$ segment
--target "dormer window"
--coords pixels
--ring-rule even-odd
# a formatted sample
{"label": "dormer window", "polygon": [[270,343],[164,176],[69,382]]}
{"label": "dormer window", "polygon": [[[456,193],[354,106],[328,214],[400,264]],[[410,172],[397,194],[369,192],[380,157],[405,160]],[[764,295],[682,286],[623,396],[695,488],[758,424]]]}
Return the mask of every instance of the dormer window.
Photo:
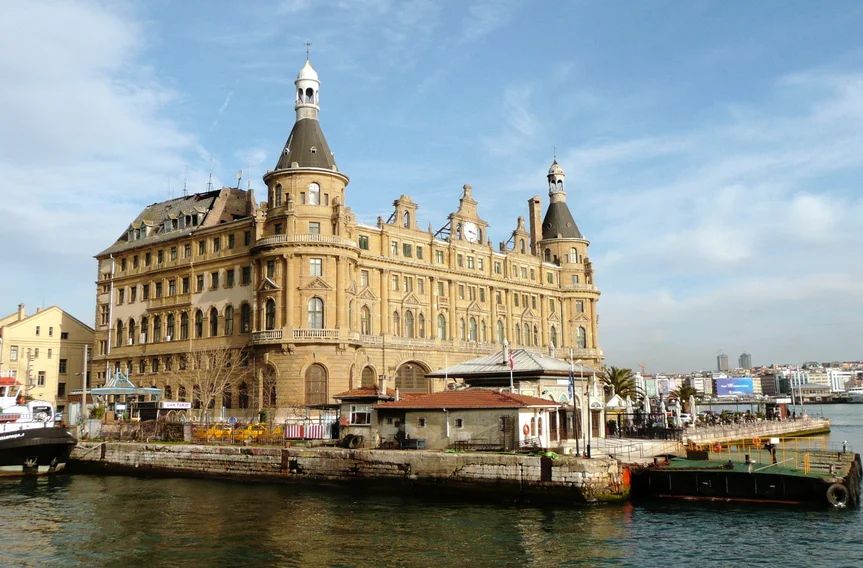
{"label": "dormer window", "polygon": [[315,146],[313,146],[310,148],[310,152],[313,154],[315,154],[317,150]]}

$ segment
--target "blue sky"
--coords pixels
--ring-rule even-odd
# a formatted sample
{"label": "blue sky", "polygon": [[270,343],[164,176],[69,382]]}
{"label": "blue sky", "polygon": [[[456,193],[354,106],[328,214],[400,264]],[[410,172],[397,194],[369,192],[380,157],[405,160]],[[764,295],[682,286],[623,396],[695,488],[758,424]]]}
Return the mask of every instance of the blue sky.
{"label": "blue sky", "polygon": [[112,243],[143,206],[181,193],[184,177],[190,191],[205,190],[211,156],[215,183],[236,184],[236,170],[243,169],[263,200],[261,175],[274,164],[293,123],[293,81],[305,57],[303,42],[312,41],[311,59],[322,80],[320,121],[341,170],[351,177],[347,201],[362,222],[390,215],[392,200],[405,193],[420,205],[420,224],[439,227],[456,207],[463,183],[470,183],[494,242],[506,240],[533,194],[547,199],[545,177],[554,149],[567,174],[568,203],[590,247],[600,289],[600,343],[610,364],[672,372],[710,368],[720,348],[734,360],[745,348],[756,363],[861,359],[859,335],[863,322],[863,189],[863,51],[859,37],[863,14],[860,2],[646,2],[392,1],[156,2],[6,2],[0,26],[0,193],[3,199],[0,296],[10,314],[18,303],[56,305],[93,324],[96,266],[92,256]]}

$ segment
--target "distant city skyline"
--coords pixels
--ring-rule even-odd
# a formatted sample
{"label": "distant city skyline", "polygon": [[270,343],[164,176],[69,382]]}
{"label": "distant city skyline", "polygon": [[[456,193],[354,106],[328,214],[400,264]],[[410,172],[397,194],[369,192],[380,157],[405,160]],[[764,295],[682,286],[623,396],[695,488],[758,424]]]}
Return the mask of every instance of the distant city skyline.
{"label": "distant city skyline", "polygon": [[599,289],[599,341],[608,365],[673,373],[706,368],[718,346],[745,345],[757,362],[860,360],[859,333],[863,300],[863,190],[863,57],[859,37],[863,6],[858,2],[730,4],[710,1],[693,4],[539,3],[500,0],[325,3],[290,0],[238,4],[195,1],[139,3],[55,2],[7,1],[0,27],[0,105],[0,193],[5,205],[0,293],[10,314],[21,301],[31,307],[56,305],[92,326],[95,314],[96,253],[119,236],[142,207],[182,193],[205,191],[212,170],[213,186],[249,185],[263,199],[261,175],[274,166],[293,121],[293,82],[310,40],[310,57],[322,79],[322,124],[341,171],[352,178],[345,199],[359,222],[374,224],[403,193],[419,205],[418,223],[440,227],[464,184],[470,183],[494,245],[508,239],[531,194],[547,198],[545,175],[554,152],[567,174],[568,204],[581,231],[591,242],[590,253]]}

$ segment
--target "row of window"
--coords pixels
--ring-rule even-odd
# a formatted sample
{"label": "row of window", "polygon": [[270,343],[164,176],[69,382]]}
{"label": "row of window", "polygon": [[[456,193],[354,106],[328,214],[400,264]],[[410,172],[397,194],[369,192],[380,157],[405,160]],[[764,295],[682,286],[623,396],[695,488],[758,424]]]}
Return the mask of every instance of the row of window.
{"label": "row of window", "polygon": [[[145,344],[149,342],[159,343],[163,341],[182,340],[189,339],[190,325],[190,313],[184,310],[179,316],[179,322],[174,314],[168,314],[164,319],[164,328],[162,315],[154,315],[151,330],[149,317],[144,316],[137,323],[134,318],[130,318],[126,323],[118,319],[115,325],[115,343],[117,347],[138,343]],[[224,317],[221,328],[218,309],[214,307],[209,310],[209,315],[206,327],[204,320],[204,312],[200,309],[195,311],[193,318],[193,326],[192,330],[194,338],[203,338],[206,328],[209,333],[206,337],[215,337],[220,335],[229,336],[234,335],[235,327],[235,307],[228,305],[224,311]],[[239,330],[243,335],[251,332],[251,306],[247,303],[243,303],[240,308]],[[175,335],[175,331],[179,331],[179,336]]]}
{"label": "row of window", "polygon": [[[330,198],[328,193],[322,193],[319,183],[313,182],[309,186],[307,192],[299,192],[299,199],[301,205],[324,205],[326,206],[330,204]],[[283,205],[285,198],[284,192],[281,184],[277,184],[273,191],[273,201],[274,207],[280,207]]]}
{"label": "row of window", "polygon": [[[31,360],[38,359],[40,355],[40,350],[37,346],[36,348],[27,348],[26,359]],[[19,361],[19,346],[15,345],[10,345],[10,353],[9,357],[10,361]],[[60,373],[66,373],[67,359],[60,359]],[[47,348],[47,359],[53,359],[53,348]]]}
{"label": "row of window", "polygon": [[[141,292],[141,301],[150,300],[152,291],[152,297],[157,299],[166,296],[173,296],[179,294],[187,294],[191,292],[191,276],[187,276],[179,278],[170,278],[150,284],[144,284],[117,288],[117,305],[137,302],[139,287]],[[207,289],[212,290],[218,289],[223,281],[223,287],[230,288],[236,285],[237,269],[231,268],[223,271],[215,271],[204,274],[198,274],[195,278],[195,293],[201,293]],[[251,284],[251,267],[245,266],[239,269],[240,285],[246,286]],[[106,318],[108,313],[107,306],[102,306],[102,319]],[[102,321],[102,325],[107,325],[107,321]],[[224,272],[224,281],[221,277]],[[209,287],[206,286],[209,280]]]}
{"label": "row of window", "polygon": [[[54,327],[49,325],[48,332],[48,336],[53,338],[54,334]],[[35,328],[35,336],[41,336],[41,326],[36,325]],[[61,332],[60,336],[62,341],[68,339],[68,332]]]}
{"label": "row of window", "polygon": [[[232,233],[227,235],[221,235],[208,239],[198,240],[196,249],[198,256],[203,256],[210,252],[216,253],[222,251],[223,244],[227,250],[234,249],[236,245],[236,235]],[[192,258],[193,247],[192,243],[185,243],[180,249],[180,245],[171,246],[167,249],[160,249],[155,252],[155,261],[156,265],[162,264],[167,259],[173,261],[178,259],[178,255],[182,253],[182,258]],[[146,251],[143,255],[137,254],[120,258],[120,271],[126,271],[131,263],[131,268],[136,269],[143,263],[146,268],[153,264],[154,256],[152,251]],[[244,246],[250,246],[252,241],[252,231],[244,231],[243,236]],[[103,273],[103,279],[110,279],[110,273]]]}

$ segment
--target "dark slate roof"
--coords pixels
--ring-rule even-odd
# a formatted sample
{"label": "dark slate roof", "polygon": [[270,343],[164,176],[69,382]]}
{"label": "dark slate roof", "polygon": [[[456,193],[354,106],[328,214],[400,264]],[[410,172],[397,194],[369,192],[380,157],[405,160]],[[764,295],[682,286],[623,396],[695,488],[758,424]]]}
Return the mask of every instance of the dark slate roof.
{"label": "dark slate roof", "polygon": [[[285,169],[291,167],[292,162],[297,162],[300,168],[310,168],[335,169],[335,161],[323,134],[318,120],[310,118],[304,118],[296,121],[277,164],[276,169]],[[315,152],[310,151],[314,146]]]}
{"label": "dark slate roof", "polygon": [[583,238],[575,222],[565,201],[559,201],[549,205],[545,218],[542,225],[542,240],[558,238],[559,233],[561,238],[574,238],[579,239]]}

